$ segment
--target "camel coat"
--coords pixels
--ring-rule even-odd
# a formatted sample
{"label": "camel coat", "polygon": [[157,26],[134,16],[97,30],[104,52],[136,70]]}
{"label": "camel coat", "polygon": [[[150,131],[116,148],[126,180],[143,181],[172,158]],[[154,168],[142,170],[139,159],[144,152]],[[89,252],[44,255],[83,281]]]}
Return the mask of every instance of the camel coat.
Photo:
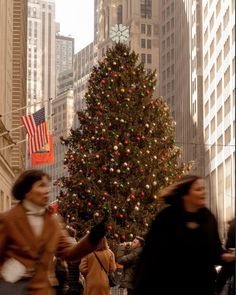
{"label": "camel coat", "polygon": [[[107,275],[99,263],[94,253],[91,253],[85,257],[81,260],[80,267],[80,272],[84,275],[85,279],[85,288],[84,295],[110,295],[110,290],[109,283]],[[116,267],[114,253],[109,249],[105,250],[96,251],[96,254],[105,268],[109,273],[115,271]]]}
{"label": "camel coat", "polygon": [[[29,270],[29,271],[36,269],[29,285],[28,295],[50,295],[54,294],[55,278],[52,265],[53,265],[53,257],[58,256],[68,260],[79,260],[84,256],[94,250],[94,249],[87,236],[80,240],[80,242],[76,244],[71,243],[69,238],[66,234],[58,220],[50,210],[46,210],[44,217],[44,224],[41,236],[37,237],[34,234],[28,221],[25,209],[21,204],[18,204],[8,211],[0,214],[0,273],[1,271],[1,267],[6,260],[10,258],[14,258],[20,262]],[[41,253],[37,265],[35,269],[35,262],[40,251]]]}

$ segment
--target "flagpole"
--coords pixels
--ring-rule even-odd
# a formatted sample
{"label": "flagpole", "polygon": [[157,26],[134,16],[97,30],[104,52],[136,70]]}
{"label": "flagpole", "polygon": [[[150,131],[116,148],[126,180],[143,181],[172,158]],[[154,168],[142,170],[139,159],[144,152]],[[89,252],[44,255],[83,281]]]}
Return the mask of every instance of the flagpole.
{"label": "flagpole", "polygon": [[18,144],[19,144],[26,141],[28,139],[23,139],[25,140],[22,140],[18,142],[16,142],[10,145],[4,147],[0,149],[0,151],[10,148],[17,145]]}
{"label": "flagpole", "polygon": [[51,101],[52,99],[53,98],[50,98],[46,99],[42,101],[36,102],[30,105],[25,106],[18,109],[15,109],[10,112],[8,112],[4,114],[0,114],[0,118],[4,117],[12,113],[17,112],[21,110],[29,108],[35,105],[40,104],[44,102]]}
{"label": "flagpole", "polygon": [[[20,125],[22,126],[19,126],[10,130],[8,130],[2,133],[0,133],[0,137],[6,135],[4,134],[9,134],[11,132],[21,128],[25,126],[24,125]],[[47,119],[52,119],[50,118],[54,115],[53,114],[49,116],[47,116]]]}

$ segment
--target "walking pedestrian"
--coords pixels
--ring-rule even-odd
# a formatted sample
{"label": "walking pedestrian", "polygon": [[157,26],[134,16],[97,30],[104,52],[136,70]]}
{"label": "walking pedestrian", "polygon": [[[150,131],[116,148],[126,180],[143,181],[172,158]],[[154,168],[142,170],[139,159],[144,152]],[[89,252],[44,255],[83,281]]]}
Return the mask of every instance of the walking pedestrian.
{"label": "walking pedestrian", "polygon": [[114,254],[109,248],[106,238],[104,237],[100,242],[98,246],[95,251],[91,253],[82,259],[80,265],[80,270],[85,278],[85,288],[84,295],[110,295],[110,288],[108,278],[108,274],[115,271],[116,267]]}
{"label": "walking pedestrian", "polygon": [[120,280],[120,288],[121,288],[127,289],[127,295],[131,295],[132,294],[133,286],[133,278],[136,266],[144,245],[144,239],[137,235],[131,243],[123,243],[118,246],[117,254],[116,259],[119,264],[123,265],[123,271],[122,276]]}
{"label": "walking pedestrian", "polygon": [[140,260],[135,277],[135,288],[133,294],[138,295],[153,294],[151,290],[155,290],[155,294],[162,295],[171,295],[175,294],[188,295],[212,295],[214,291],[216,274],[214,265],[220,263],[221,258],[228,260],[230,255],[224,254],[218,232],[217,222],[214,216],[206,206],[206,197],[204,180],[199,177],[194,175],[184,175],[175,183],[166,188],[160,192],[160,197],[168,206],[158,213],[152,224],[145,240],[145,245]]}
{"label": "walking pedestrian", "polygon": [[[8,211],[0,215],[0,293],[4,295],[3,290],[8,290],[16,285],[20,286],[23,281],[27,283],[23,285],[27,290],[27,295],[47,295],[55,294],[55,290],[52,286],[56,282],[52,282],[52,275],[50,271],[53,264],[53,257],[57,256],[67,260],[78,260],[94,250],[99,242],[106,232],[106,225],[102,222],[91,229],[90,234],[81,239],[79,243],[73,244],[65,233],[60,223],[53,213],[48,207],[49,197],[50,178],[48,174],[41,170],[27,170],[18,177],[12,188],[12,194],[14,198],[20,201],[17,205]],[[5,295],[11,292],[5,291]]]}

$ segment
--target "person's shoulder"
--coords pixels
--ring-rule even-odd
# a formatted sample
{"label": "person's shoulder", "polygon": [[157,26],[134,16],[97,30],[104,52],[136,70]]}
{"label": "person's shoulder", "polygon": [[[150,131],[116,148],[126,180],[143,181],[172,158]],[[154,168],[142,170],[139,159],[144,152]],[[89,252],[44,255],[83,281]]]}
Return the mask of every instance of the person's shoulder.
{"label": "person's shoulder", "polygon": [[215,219],[215,215],[213,214],[209,208],[205,207],[204,207],[202,208],[201,208],[199,212],[203,215],[209,218],[214,219]]}
{"label": "person's shoulder", "polygon": [[168,218],[172,216],[177,214],[178,210],[173,206],[169,205],[167,206],[162,208],[156,215],[156,219],[163,219]]}
{"label": "person's shoulder", "polygon": [[19,214],[20,213],[24,212],[23,210],[23,206],[19,203],[16,204],[6,211],[0,213],[0,219],[2,220],[6,220],[10,218],[10,219],[15,216]]}

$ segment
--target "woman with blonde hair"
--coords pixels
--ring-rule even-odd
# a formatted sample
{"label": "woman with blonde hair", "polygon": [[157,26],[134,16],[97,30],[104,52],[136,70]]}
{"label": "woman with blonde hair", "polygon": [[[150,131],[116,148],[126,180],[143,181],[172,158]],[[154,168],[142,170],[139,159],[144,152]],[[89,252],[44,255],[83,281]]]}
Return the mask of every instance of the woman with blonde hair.
{"label": "woman with blonde hair", "polygon": [[95,251],[91,253],[82,259],[80,265],[80,270],[85,278],[85,288],[84,295],[109,295],[110,291],[109,283],[108,278],[108,274],[115,271],[116,267],[115,258],[114,254],[109,248],[106,237],[104,237],[99,243]]}
{"label": "woman with blonde hair", "polygon": [[216,218],[206,206],[206,196],[204,180],[201,177],[193,175],[183,175],[179,180],[160,192],[160,196],[167,206],[156,216],[147,235],[145,245],[140,260],[135,278],[135,286],[134,295],[138,295],[153,294],[151,290],[155,290],[155,294],[162,295],[171,295],[175,294],[188,295],[214,295],[216,273],[214,266],[220,263],[221,259],[228,260],[232,259],[228,254],[224,254],[219,237]]}

